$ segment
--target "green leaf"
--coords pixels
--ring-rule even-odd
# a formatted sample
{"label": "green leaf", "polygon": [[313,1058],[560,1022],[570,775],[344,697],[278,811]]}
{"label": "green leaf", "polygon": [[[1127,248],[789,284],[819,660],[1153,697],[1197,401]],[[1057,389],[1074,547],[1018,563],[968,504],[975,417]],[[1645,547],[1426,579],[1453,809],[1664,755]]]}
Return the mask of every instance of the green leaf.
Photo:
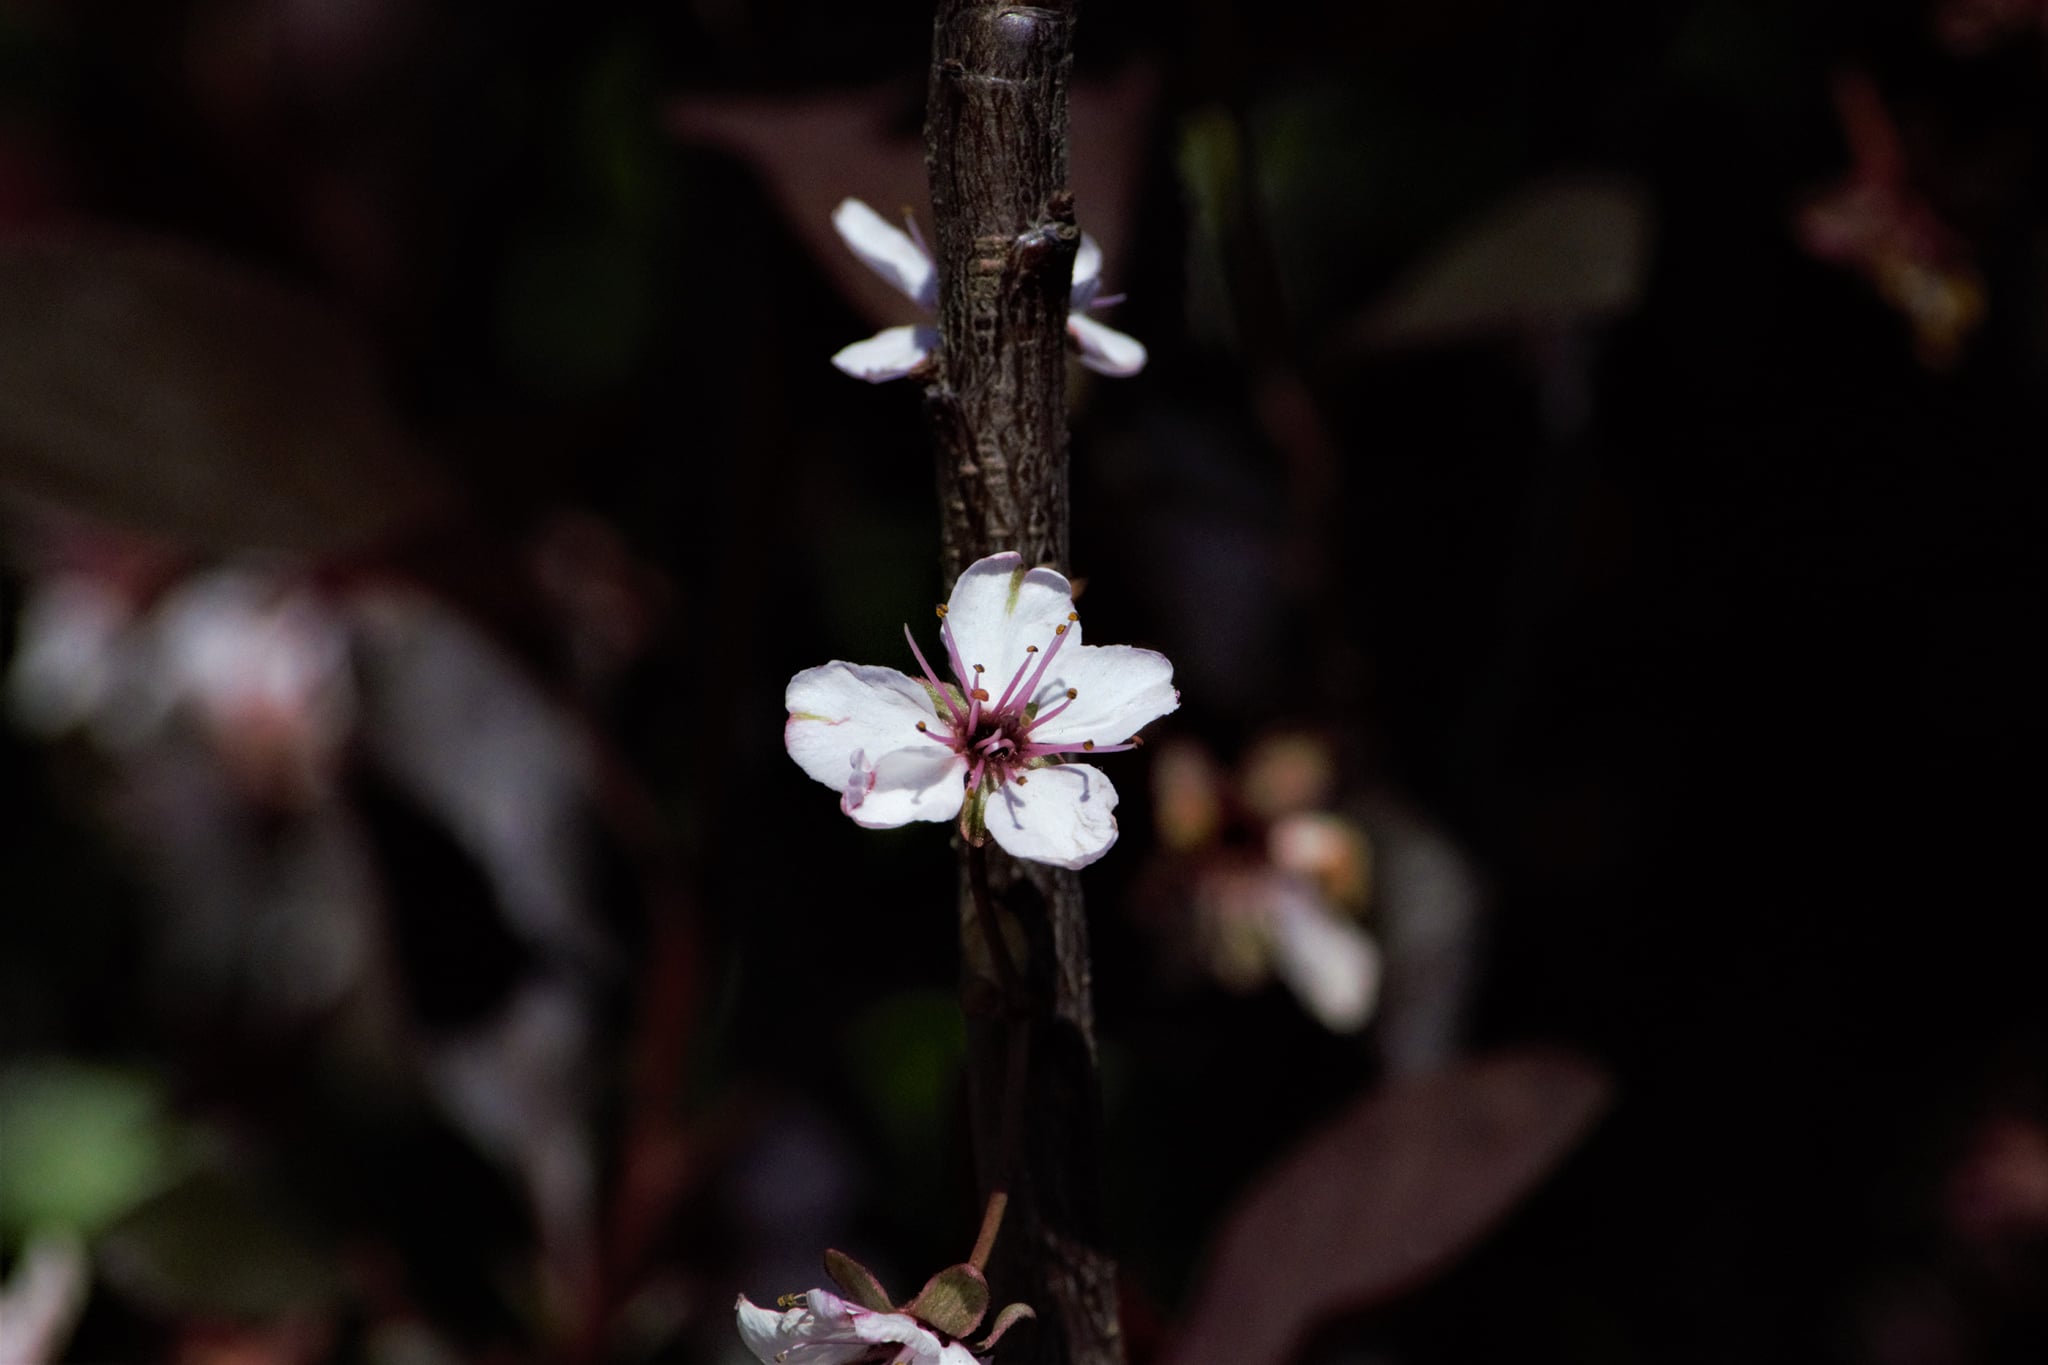
{"label": "green leaf", "polygon": [[982,1273],[971,1264],[961,1263],[940,1271],[929,1280],[916,1298],[901,1309],[941,1333],[954,1338],[964,1338],[977,1327],[986,1313],[989,1302],[989,1290]]}
{"label": "green leaf", "polygon": [[864,1308],[885,1313],[894,1311],[892,1300],[877,1277],[863,1265],[837,1249],[827,1249],[824,1255],[824,1266],[828,1275],[845,1293],[847,1297]]}
{"label": "green leaf", "polygon": [[14,1067],[0,1074],[0,1202],[0,1233],[12,1239],[45,1227],[95,1234],[162,1187],[172,1175],[178,1135],[166,1116],[160,1087],[148,1078],[119,1070],[60,1061],[48,1061]]}

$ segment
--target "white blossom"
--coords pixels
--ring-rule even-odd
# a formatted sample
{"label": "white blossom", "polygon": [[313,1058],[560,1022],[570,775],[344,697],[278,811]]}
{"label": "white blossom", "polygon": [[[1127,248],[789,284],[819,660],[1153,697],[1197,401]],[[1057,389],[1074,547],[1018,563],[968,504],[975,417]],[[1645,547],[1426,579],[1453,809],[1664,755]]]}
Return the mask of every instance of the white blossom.
{"label": "white blossom", "polygon": [[962,574],[941,617],[949,679],[943,682],[905,628],[923,677],[915,679],[893,669],[835,661],[797,674],[787,688],[786,748],[809,776],[841,793],[841,809],[860,825],[879,828],[960,819],[963,834],[976,841],[986,834],[1015,857],[1076,869],[1101,858],[1117,837],[1115,790],[1105,775],[1077,757],[1135,748],[1138,729],[1178,707],[1170,662],[1159,653],[1131,646],[1084,646],[1068,579],[1047,568],[1027,568],[1015,552],[980,559]]}
{"label": "white blossom", "polygon": [[[912,219],[905,218],[909,231],[897,228],[860,200],[847,198],[833,212],[832,222],[844,242],[860,259],[929,317],[937,308],[937,274],[935,264]],[[1084,367],[1119,378],[1137,374],[1145,365],[1148,355],[1142,343],[1087,316],[1089,309],[1107,307],[1119,300],[1099,295],[1103,255],[1093,238],[1084,233],[1075,257],[1067,329]],[[890,327],[833,355],[833,364],[850,376],[877,383],[910,375],[924,366],[938,348],[938,330],[927,323]]]}
{"label": "white blossom", "polygon": [[857,1361],[886,1362],[890,1365],[982,1365],[978,1358],[959,1342],[948,1342],[907,1314],[876,1312],[848,1302],[821,1288],[783,1299],[790,1306],[779,1311],[756,1306],[742,1294],[736,1302],[737,1324],[744,1344],[763,1365],[849,1365]]}

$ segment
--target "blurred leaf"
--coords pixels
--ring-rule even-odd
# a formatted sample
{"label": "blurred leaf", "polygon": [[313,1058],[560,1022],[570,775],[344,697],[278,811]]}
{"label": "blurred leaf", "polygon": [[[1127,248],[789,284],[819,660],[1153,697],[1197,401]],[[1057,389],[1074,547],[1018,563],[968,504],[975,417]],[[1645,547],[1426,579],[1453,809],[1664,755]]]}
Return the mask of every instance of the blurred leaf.
{"label": "blurred leaf", "polygon": [[1609,1102],[1610,1082],[1593,1063],[1569,1053],[1526,1051],[1500,1055],[1375,1090],[1258,1179],[1219,1233],[1168,1365],[1281,1365],[1309,1329],[1333,1313],[1362,1308],[1404,1291],[1465,1253],[1508,1214],[1580,1141]]}
{"label": "blurred leaf", "polygon": [[52,1060],[14,1067],[0,1074],[0,1208],[0,1232],[8,1241],[43,1227],[95,1234],[161,1187],[170,1176],[178,1137],[164,1112],[161,1088],[150,1078],[106,1068]]}
{"label": "blurred leaf", "polygon": [[1646,193],[1634,183],[1607,177],[1545,181],[1525,187],[1434,251],[1355,327],[1358,342],[1380,348],[1435,344],[1515,331],[1613,320],[1636,306],[1648,268],[1651,213]]}
{"label": "blurred leaf", "polygon": [[133,1298],[169,1313],[221,1314],[259,1319],[331,1299],[338,1290],[338,1275],[329,1258],[281,1218],[273,1203],[221,1174],[206,1173],[186,1180],[144,1205],[107,1235],[100,1250],[106,1279]]}
{"label": "blurred leaf", "polygon": [[311,296],[195,248],[140,236],[97,233],[0,241],[0,491],[47,501],[207,549],[278,548],[320,552],[389,534],[427,511],[440,492],[383,398],[369,350]]}

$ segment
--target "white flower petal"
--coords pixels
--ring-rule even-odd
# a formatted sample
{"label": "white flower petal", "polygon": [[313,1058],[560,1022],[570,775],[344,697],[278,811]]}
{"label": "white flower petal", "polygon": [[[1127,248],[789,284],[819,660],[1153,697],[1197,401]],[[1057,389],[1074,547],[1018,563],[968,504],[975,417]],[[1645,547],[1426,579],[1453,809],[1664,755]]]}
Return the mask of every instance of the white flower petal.
{"label": "white flower petal", "polygon": [[1356,1032],[1369,1020],[1376,1003],[1381,973],[1381,955],[1374,941],[1356,924],[1333,913],[1309,887],[1294,878],[1275,877],[1269,908],[1273,967],[1311,1013],[1333,1032]]}
{"label": "white flower petal", "polygon": [[1085,367],[1098,373],[1115,377],[1127,377],[1140,373],[1148,359],[1146,348],[1135,339],[1083,315],[1069,312],[1068,330],[1079,349],[1081,362]]}
{"label": "white flower petal", "polygon": [[1053,744],[1080,743],[1091,739],[1099,745],[1122,744],[1150,722],[1177,709],[1180,697],[1172,685],[1172,663],[1159,653],[1134,646],[1067,646],[1055,658],[1035,696],[1042,713],[1062,704],[1067,689],[1077,694],[1071,703],[1032,732],[1036,741]]}
{"label": "white flower petal", "polygon": [[1070,584],[1064,576],[1047,568],[1027,568],[1018,554],[1009,551],[979,560],[964,571],[954,587],[946,618],[968,669],[979,663],[987,669],[983,683],[996,701],[1027,656],[1027,645],[1048,649],[1059,625],[1070,624],[1069,636],[1062,645],[1062,653],[1080,644],[1080,623],[1067,621],[1074,610]]}
{"label": "white flower petal", "polygon": [[918,748],[902,748],[865,767],[865,789],[856,803],[850,795],[842,800],[842,809],[859,825],[871,828],[894,828],[913,821],[946,822],[958,815],[965,793],[966,760],[951,750],[923,740]]}
{"label": "white flower petal", "polygon": [[784,740],[791,757],[811,778],[844,793],[855,752],[862,753],[865,761],[877,764],[897,750],[922,746],[945,752],[916,731],[919,720],[938,728],[930,698],[923,686],[893,669],[835,661],[797,674],[786,689],[787,721]]}
{"label": "white flower petal", "polygon": [[787,1313],[772,1311],[753,1304],[744,1294],[736,1302],[737,1325],[743,1342],[751,1353],[765,1365],[776,1365],[776,1355],[794,1342],[794,1334],[784,1327],[785,1319],[800,1316],[801,1310],[791,1310]]}
{"label": "white flower petal", "polygon": [[844,242],[862,261],[925,311],[933,311],[936,301],[936,269],[930,257],[907,233],[887,221],[862,201],[848,197],[832,213],[832,223]]}
{"label": "white flower petal", "polygon": [[886,329],[867,339],[845,346],[832,357],[832,364],[844,373],[871,383],[880,383],[904,377],[914,372],[935,353],[938,343],[937,329],[922,325],[905,325]]}
{"label": "white flower petal", "polygon": [[1030,770],[1025,785],[1009,782],[987,797],[984,814],[987,829],[1004,850],[1016,857],[1070,869],[1082,868],[1103,856],[1117,839],[1117,824],[1113,814],[1118,799],[1113,786],[1102,772],[1086,764],[1072,763]]}
{"label": "white flower petal", "polygon": [[864,1312],[855,1316],[854,1329],[861,1340],[875,1344],[902,1344],[910,1347],[912,1357],[919,1360],[934,1360],[940,1352],[940,1344],[935,1334],[907,1314]]}
{"label": "white flower petal", "polygon": [[1103,260],[1103,254],[1098,243],[1092,236],[1084,232],[1075,256],[1070,297],[1070,310],[1077,312],[1087,309],[1099,291]]}
{"label": "white flower petal", "polygon": [[[869,1353],[870,1345],[855,1335],[846,1305],[820,1290],[804,1295],[811,1305],[777,1312],[754,1305],[743,1294],[736,1302],[737,1325],[744,1345],[764,1365],[845,1365]],[[830,1300],[840,1311],[819,1313],[820,1300]]]}

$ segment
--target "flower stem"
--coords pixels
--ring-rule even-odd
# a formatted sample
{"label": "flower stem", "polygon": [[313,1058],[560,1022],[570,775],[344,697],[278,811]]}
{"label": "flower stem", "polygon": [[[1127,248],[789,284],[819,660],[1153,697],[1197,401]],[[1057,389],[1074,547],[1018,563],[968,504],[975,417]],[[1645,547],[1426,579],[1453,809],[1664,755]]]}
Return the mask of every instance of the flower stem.
{"label": "flower stem", "polygon": [[969,1263],[977,1269],[984,1269],[994,1246],[1008,1203],[1008,1196],[1005,1190],[998,1188],[990,1193],[985,1208],[981,1227]]}

